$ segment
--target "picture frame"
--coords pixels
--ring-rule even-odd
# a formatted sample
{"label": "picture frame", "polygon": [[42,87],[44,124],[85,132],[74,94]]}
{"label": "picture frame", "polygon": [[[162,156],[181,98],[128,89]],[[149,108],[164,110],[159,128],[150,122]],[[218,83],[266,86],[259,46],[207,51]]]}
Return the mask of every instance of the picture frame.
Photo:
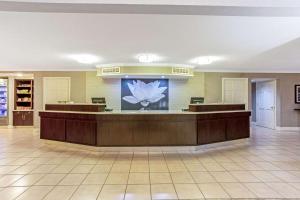
{"label": "picture frame", "polygon": [[296,84],[298,85],[295,85],[295,104],[300,104],[300,84]]}

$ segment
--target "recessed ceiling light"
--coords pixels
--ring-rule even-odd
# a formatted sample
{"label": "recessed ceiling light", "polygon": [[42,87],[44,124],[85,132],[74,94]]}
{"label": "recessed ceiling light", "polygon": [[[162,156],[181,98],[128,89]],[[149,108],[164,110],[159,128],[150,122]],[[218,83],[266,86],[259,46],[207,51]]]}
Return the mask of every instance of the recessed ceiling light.
{"label": "recessed ceiling light", "polygon": [[203,57],[198,57],[191,60],[192,63],[200,65],[205,65],[210,64],[218,60],[220,60],[220,57],[212,56],[201,56]]}
{"label": "recessed ceiling light", "polygon": [[166,76],[162,76],[160,77],[164,79],[165,77]]}
{"label": "recessed ceiling light", "polygon": [[139,54],[135,57],[140,61],[138,62],[145,63],[149,63],[157,61],[160,59],[159,56],[158,56],[154,54],[149,54],[143,53],[145,54]]}
{"label": "recessed ceiling light", "polygon": [[69,58],[73,59],[80,63],[85,64],[93,64],[99,61],[99,58],[97,56],[89,54],[77,54],[75,55],[70,55]]}

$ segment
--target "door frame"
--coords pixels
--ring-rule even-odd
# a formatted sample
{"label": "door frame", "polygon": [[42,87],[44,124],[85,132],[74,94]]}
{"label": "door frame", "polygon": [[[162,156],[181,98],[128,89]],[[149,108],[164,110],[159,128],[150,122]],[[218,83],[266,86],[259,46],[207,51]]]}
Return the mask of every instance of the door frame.
{"label": "door frame", "polygon": [[69,89],[68,94],[69,92],[68,96],[70,101],[71,95],[71,77],[43,77],[43,102],[42,100],[43,104],[43,109],[45,109],[45,98],[46,100],[45,96],[46,98],[45,91],[45,81],[53,79],[68,79],[69,83]]}
{"label": "door frame", "polygon": [[247,83],[246,86],[247,91],[246,94],[246,98],[245,109],[247,110],[249,107],[249,79],[247,78],[222,78],[222,103],[224,103],[225,96],[224,91],[224,84],[225,80],[235,79],[236,80],[243,80]]}
{"label": "door frame", "polygon": [[[257,79],[256,83],[263,82],[273,82],[274,92],[274,126],[273,128],[269,128],[269,129],[276,130],[277,126],[277,80],[272,78],[273,79]],[[257,118],[258,112],[258,103],[257,99],[256,100],[256,120],[255,125],[259,126],[260,127],[268,128],[269,127],[260,126],[257,122],[258,116]],[[257,85],[256,87],[256,98],[257,98]]]}

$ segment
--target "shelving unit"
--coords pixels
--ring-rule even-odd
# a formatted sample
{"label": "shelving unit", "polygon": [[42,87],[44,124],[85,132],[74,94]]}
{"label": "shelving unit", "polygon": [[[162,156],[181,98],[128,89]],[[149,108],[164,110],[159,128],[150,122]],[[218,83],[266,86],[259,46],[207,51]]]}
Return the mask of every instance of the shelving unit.
{"label": "shelving unit", "polygon": [[34,95],[34,81],[31,79],[16,79],[15,82],[15,100],[13,116],[13,125],[16,126],[33,126],[33,111],[34,103],[33,99]]}

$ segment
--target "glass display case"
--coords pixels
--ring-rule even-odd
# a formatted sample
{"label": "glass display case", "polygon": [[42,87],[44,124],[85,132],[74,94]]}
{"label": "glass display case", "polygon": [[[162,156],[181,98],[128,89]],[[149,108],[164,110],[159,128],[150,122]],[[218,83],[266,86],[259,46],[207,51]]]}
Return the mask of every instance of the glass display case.
{"label": "glass display case", "polygon": [[8,91],[8,79],[6,78],[0,78],[0,117],[3,118],[7,118],[8,114],[8,93],[7,95]]}

